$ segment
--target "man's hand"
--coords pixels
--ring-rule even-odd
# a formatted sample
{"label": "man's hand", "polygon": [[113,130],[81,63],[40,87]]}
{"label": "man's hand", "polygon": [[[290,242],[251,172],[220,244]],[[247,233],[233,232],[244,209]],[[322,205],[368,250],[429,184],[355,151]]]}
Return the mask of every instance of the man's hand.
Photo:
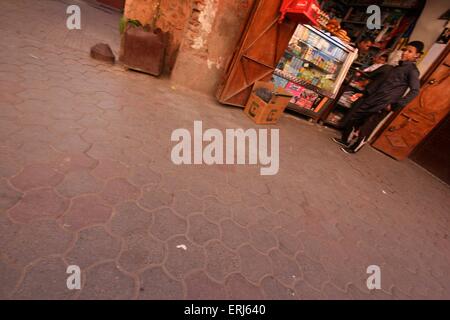
{"label": "man's hand", "polygon": [[386,105],[388,106],[384,109],[389,112],[392,111],[392,107],[389,103],[389,105]]}

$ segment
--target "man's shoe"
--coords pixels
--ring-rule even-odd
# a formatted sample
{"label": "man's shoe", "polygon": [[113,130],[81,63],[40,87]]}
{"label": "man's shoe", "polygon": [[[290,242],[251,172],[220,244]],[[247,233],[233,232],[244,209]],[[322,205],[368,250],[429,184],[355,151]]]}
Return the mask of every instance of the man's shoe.
{"label": "man's shoe", "polygon": [[340,149],[344,152],[348,154],[354,154],[357,152],[352,149],[345,147],[341,147]]}
{"label": "man's shoe", "polygon": [[345,143],[341,140],[337,138],[333,137],[332,140],[333,141],[339,145],[344,147],[348,147],[349,145]]}

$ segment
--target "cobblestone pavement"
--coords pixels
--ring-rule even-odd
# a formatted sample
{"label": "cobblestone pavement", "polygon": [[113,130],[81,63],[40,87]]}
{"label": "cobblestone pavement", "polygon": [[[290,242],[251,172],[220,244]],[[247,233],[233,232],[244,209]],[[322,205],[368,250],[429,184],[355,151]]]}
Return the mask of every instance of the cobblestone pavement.
{"label": "cobblestone pavement", "polygon": [[[117,15],[82,4],[83,32],[64,29],[67,4],[61,1],[6,1],[0,1],[0,30],[3,41],[0,52],[0,299],[359,299],[450,298],[450,188],[410,162],[397,162],[369,148],[354,156],[343,154],[330,140],[334,131],[286,115],[276,127],[280,129],[280,173],[275,176],[260,176],[257,166],[174,166],[170,160],[171,132],[177,128],[193,128],[193,120],[202,120],[205,128],[256,128],[238,109],[221,106],[212,99],[175,86],[167,81],[96,62],[88,57],[88,48],[100,40],[118,48]],[[82,272],[82,290],[69,291],[66,286],[67,265],[79,265]],[[369,291],[366,285],[368,265],[380,265],[382,290]]]}

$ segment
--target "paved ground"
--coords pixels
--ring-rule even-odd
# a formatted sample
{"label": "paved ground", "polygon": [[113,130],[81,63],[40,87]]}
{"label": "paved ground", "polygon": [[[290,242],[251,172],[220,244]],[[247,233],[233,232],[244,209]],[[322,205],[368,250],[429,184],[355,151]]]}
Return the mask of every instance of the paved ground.
{"label": "paved ground", "polygon": [[[280,121],[281,167],[278,176],[261,177],[257,166],[176,167],[170,160],[172,130],[183,127],[192,128],[194,120],[203,120],[204,127],[221,129],[256,127],[239,110],[218,105],[214,100],[173,86],[167,81],[91,61],[87,53],[90,46],[101,39],[112,44],[116,53],[118,44],[117,15],[82,5],[83,32],[64,29],[66,4],[60,1],[0,1],[0,30],[3,41],[0,54],[0,298],[27,299],[182,299],[339,299],[450,298],[450,189],[413,163],[395,161],[367,147],[355,157],[342,154],[329,138],[335,134],[331,130],[288,116]],[[66,267],[73,264],[80,266],[82,273],[82,291],[69,291],[66,286]],[[382,290],[369,291],[366,286],[368,265],[379,265],[382,273]]]}

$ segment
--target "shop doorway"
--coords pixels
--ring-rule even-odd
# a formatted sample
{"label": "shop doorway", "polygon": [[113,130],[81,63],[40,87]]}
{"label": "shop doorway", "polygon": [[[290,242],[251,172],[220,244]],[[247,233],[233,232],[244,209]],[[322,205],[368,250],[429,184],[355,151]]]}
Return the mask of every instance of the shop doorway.
{"label": "shop doorway", "polygon": [[220,86],[216,95],[219,101],[225,104],[242,107],[246,104],[251,92],[253,85],[256,81],[269,81],[289,42],[297,26],[296,23],[287,21],[279,23],[281,0],[261,0],[254,2],[252,12],[242,37],[227,71],[224,77],[226,80]]}
{"label": "shop doorway", "polygon": [[411,159],[445,182],[450,185],[450,113],[442,122],[417,148],[412,154]]}
{"label": "shop doorway", "polygon": [[[413,100],[407,107],[400,112],[383,132],[373,145],[377,149],[398,160],[402,160],[410,156],[416,147],[446,118],[450,111],[450,92],[448,89],[450,86],[450,47],[449,44],[441,55],[423,78],[421,91],[418,97]],[[449,148],[442,148],[436,152],[449,153]],[[419,156],[420,160],[424,158]]]}

